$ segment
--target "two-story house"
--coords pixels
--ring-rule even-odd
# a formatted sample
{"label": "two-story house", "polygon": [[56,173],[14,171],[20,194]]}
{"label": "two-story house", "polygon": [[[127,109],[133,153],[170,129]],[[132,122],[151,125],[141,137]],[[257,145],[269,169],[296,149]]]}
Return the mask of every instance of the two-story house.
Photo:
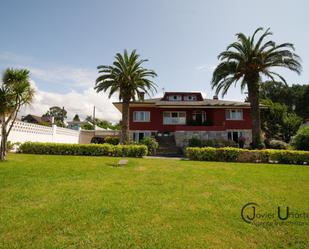
{"label": "two-story house", "polygon": [[[237,141],[240,136],[246,137],[246,145],[249,145],[252,139],[251,128],[252,130],[252,123],[250,115],[250,103],[246,102],[227,101],[219,100],[216,96],[212,99],[203,99],[201,92],[166,92],[162,98],[147,99],[130,103],[129,110],[129,127],[131,139],[138,141],[147,136],[174,136],[177,147],[185,145],[190,138],[195,137],[203,140],[214,139],[227,139]],[[121,113],[122,110],[122,102],[115,102],[114,105]]]}

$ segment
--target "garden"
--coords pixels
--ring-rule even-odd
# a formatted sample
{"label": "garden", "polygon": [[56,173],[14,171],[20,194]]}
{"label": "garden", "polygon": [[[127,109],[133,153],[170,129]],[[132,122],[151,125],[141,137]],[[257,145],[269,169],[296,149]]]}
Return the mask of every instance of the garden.
{"label": "garden", "polygon": [[18,154],[9,154],[7,161],[0,164],[0,248],[7,248],[306,248],[298,245],[308,245],[308,230],[307,226],[282,222],[276,225],[256,226],[245,222],[241,217],[241,210],[246,203],[255,202],[267,212],[276,211],[278,206],[284,207],[289,206],[291,212],[304,212],[308,206],[309,180],[309,168],[305,166],[292,167],[288,165],[283,165],[224,162],[206,162],[166,159],[152,159],[130,158],[126,167],[116,167],[120,157],[98,157]]}

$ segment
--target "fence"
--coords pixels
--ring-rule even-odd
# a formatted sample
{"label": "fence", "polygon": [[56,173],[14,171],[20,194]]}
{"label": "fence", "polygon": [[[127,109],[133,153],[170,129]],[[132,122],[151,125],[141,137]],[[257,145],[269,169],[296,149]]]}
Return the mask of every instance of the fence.
{"label": "fence", "polygon": [[20,142],[22,143],[27,141],[36,142],[48,142],[65,143],[69,143],[78,144],[80,139],[80,132],[78,131],[65,128],[58,127],[54,125],[50,127],[29,123],[18,121],[16,121],[13,126],[8,138],[8,141],[15,142]]}

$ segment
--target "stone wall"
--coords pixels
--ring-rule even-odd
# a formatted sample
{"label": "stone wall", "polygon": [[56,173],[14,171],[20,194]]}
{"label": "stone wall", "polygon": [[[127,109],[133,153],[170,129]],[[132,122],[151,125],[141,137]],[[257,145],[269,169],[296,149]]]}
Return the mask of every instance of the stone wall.
{"label": "stone wall", "polygon": [[[188,145],[188,140],[194,137],[195,137],[201,140],[214,140],[212,139],[227,140],[228,138],[228,134],[229,130],[225,131],[178,131],[174,132],[176,145],[182,147]],[[243,132],[246,139],[246,141],[245,146],[249,146],[252,140],[252,134],[251,130],[237,130]],[[231,130],[231,131],[235,131],[236,130]]]}

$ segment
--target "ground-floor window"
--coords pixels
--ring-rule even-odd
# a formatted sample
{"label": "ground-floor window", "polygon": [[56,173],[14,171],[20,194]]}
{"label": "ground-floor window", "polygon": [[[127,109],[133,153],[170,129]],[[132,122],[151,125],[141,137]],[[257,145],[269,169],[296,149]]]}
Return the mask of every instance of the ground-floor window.
{"label": "ground-floor window", "polygon": [[241,131],[229,131],[228,134],[228,140],[232,140],[236,142],[237,144],[238,142],[239,137],[240,137],[244,135],[245,134]]}
{"label": "ground-floor window", "polygon": [[149,131],[137,131],[133,132],[133,141],[138,142],[145,138],[146,137],[148,137],[154,135],[154,133]]}

